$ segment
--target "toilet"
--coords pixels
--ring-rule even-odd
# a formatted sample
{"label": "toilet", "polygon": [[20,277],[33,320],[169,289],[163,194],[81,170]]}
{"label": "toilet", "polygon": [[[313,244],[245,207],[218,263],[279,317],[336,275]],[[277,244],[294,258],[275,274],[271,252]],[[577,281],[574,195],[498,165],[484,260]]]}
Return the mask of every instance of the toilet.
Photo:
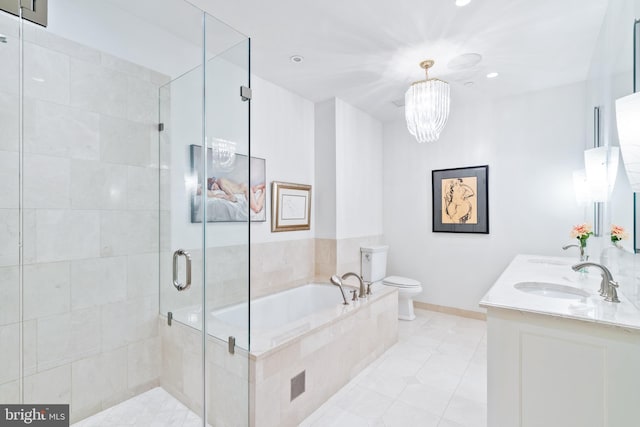
{"label": "toilet", "polygon": [[385,277],[388,246],[371,246],[369,247],[361,247],[361,269],[362,277],[365,282],[377,283],[398,289],[398,318],[401,320],[415,320],[413,304],[413,298],[421,293],[423,289],[420,282],[409,278],[398,276],[393,276]]}

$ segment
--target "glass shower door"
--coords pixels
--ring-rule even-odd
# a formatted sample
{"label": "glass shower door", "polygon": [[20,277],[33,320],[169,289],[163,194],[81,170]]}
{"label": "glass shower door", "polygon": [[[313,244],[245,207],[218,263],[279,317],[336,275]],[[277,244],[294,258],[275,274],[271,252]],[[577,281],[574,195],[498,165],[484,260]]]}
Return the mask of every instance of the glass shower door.
{"label": "glass shower door", "polygon": [[22,399],[22,338],[23,332],[22,317],[20,251],[19,241],[21,224],[20,211],[20,137],[20,74],[21,70],[20,57],[20,23],[18,18],[0,11],[0,64],[2,64],[2,78],[0,78],[0,347],[0,403],[20,403]]}
{"label": "glass shower door", "polygon": [[[249,76],[249,39],[207,14],[203,18],[203,64],[172,80],[159,90],[160,130],[160,312],[166,320],[161,326],[164,353],[161,384],[214,426],[249,424],[248,330],[249,263],[248,256],[250,204],[249,119],[249,102],[241,96],[241,87],[245,87],[243,94],[248,98]],[[216,310],[232,306],[238,311],[240,321],[235,324],[221,322],[216,316]]]}

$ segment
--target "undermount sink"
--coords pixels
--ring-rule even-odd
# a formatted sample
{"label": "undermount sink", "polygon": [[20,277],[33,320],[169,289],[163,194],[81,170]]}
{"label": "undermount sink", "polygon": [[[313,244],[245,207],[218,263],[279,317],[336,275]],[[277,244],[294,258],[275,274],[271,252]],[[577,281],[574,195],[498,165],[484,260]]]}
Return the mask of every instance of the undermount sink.
{"label": "undermount sink", "polygon": [[519,282],[514,285],[514,288],[526,293],[552,298],[567,299],[580,299],[588,297],[589,293],[581,289],[570,286],[547,282]]}
{"label": "undermount sink", "polygon": [[528,261],[529,263],[542,264],[557,265],[559,266],[572,265],[566,261],[555,260],[551,259],[529,259]]}

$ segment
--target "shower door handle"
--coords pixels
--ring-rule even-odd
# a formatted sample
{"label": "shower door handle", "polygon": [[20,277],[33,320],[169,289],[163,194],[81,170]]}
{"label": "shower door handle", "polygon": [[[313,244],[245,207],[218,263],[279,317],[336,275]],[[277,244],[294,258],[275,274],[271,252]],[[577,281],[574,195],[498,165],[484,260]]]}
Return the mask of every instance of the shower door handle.
{"label": "shower door handle", "polygon": [[[179,291],[185,290],[189,288],[191,284],[191,255],[186,251],[182,249],[179,249],[174,252],[173,257],[173,284],[175,288]],[[184,256],[186,261],[186,274],[185,283],[183,284],[178,281],[178,260],[179,256]]]}

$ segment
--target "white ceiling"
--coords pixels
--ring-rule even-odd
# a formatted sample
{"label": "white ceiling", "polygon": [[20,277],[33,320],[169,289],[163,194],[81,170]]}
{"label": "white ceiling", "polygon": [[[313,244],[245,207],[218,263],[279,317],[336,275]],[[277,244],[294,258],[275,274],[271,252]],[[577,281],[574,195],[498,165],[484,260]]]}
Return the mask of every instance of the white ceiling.
{"label": "white ceiling", "polygon": [[[477,96],[503,96],[586,80],[595,46],[609,0],[473,0],[468,6],[460,8],[451,0],[189,0],[236,30],[251,37],[252,72],[315,102],[336,96],[384,121],[402,117],[403,109],[393,105],[392,101],[402,100],[409,84],[425,77],[418,65],[424,58],[437,61],[430,75],[451,82],[454,102]],[[202,60],[196,45],[201,44],[201,20],[197,10],[175,0],[57,0],[50,5],[50,27],[52,31],[172,75],[197,65]],[[446,65],[457,55],[472,52],[482,54],[483,60],[476,66],[464,71],[451,69]],[[223,34],[219,44],[224,47],[239,36],[216,23],[214,34]],[[306,61],[297,65],[288,59],[293,55],[303,55]],[[485,76],[490,71],[500,72],[499,78],[488,80]],[[464,82],[474,82],[473,86],[465,86]]]}
{"label": "white ceiling", "polygon": [[[252,72],[315,102],[336,96],[382,120],[393,119],[402,116],[402,109],[393,105],[391,101],[402,99],[409,84],[425,75],[417,65],[422,59],[433,58],[437,62],[430,75],[450,81],[455,97],[464,97],[465,92],[500,96],[561,85],[586,79],[594,47],[606,11],[608,0],[473,0],[469,6],[458,8],[452,0],[275,0],[192,0],[196,4],[252,39]],[[464,72],[448,69],[447,64],[455,56],[470,52],[480,53],[484,58],[478,66]],[[289,59],[293,54],[304,55],[305,62],[295,65]],[[497,79],[487,80],[485,76],[490,70],[501,73]],[[469,81],[476,83],[471,88],[462,84]]]}

